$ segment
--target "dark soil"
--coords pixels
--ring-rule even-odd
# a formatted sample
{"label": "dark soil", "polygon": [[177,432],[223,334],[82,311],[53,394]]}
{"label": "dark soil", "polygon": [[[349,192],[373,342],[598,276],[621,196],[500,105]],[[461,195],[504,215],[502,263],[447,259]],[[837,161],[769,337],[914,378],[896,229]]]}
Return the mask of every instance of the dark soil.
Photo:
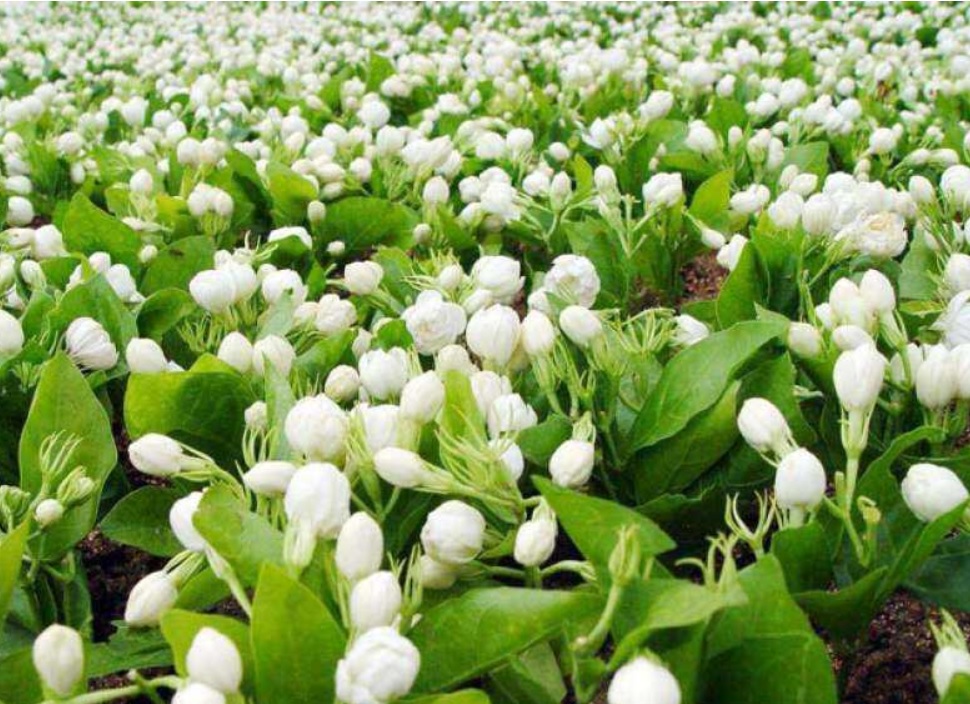
{"label": "dark soil", "polygon": [[678,304],[682,304],[712,299],[717,296],[723,283],[729,272],[718,264],[716,260],[716,253],[710,252],[698,257],[686,265],[681,271],[681,276],[684,282],[684,293]]}
{"label": "dark soil", "polygon": [[[931,679],[931,666],[936,647],[928,625],[939,620],[939,610],[925,604],[906,592],[898,592],[887,603],[868,628],[868,641],[855,653],[849,666],[851,671],[847,679],[842,704],[934,704],[939,701]],[[954,614],[966,634],[970,634],[970,614]]]}

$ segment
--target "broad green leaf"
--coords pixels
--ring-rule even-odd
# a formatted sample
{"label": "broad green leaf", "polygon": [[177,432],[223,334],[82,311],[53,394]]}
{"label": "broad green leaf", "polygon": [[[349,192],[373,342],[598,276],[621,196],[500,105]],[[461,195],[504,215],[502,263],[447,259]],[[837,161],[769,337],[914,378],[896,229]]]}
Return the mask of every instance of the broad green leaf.
{"label": "broad green leaf", "polygon": [[88,677],[101,677],[114,673],[123,673],[133,669],[168,667],[173,664],[172,652],[162,633],[156,629],[129,629],[123,626],[111,636],[108,641],[88,645],[85,654],[85,672]]}
{"label": "broad green leaf", "polygon": [[339,364],[354,362],[351,348],[355,335],[353,331],[349,330],[335,336],[321,339],[314,343],[310,349],[298,356],[293,367],[313,381],[323,382],[331,370]]}
{"label": "broad green leaf", "polygon": [[160,630],[171,648],[175,669],[180,676],[187,676],[186,657],[196,635],[204,628],[211,628],[228,637],[235,645],[242,659],[244,676],[242,688],[244,692],[252,692],[255,670],[253,660],[253,654],[250,644],[250,627],[244,623],[231,617],[213,614],[200,614],[178,609],[171,609],[163,615],[160,624]]}
{"label": "broad green leaf", "polygon": [[137,326],[141,337],[147,337],[160,341],[165,334],[174,327],[183,319],[197,310],[197,306],[188,292],[177,288],[164,288],[150,295],[139,308],[137,314]]}
{"label": "broad green leaf", "polygon": [[456,371],[449,371],[444,375],[445,393],[445,401],[439,422],[441,429],[446,432],[461,436],[470,428],[482,433],[483,420],[473,393],[467,376]]}
{"label": "broad green leaf", "polygon": [[284,430],[285,419],[295,402],[295,397],[288,381],[273,365],[267,365],[265,377],[267,406],[269,429],[275,429],[276,435],[273,459],[289,459],[291,452]]}
{"label": "broad green leaf", "polygon": [[665,368],[657,385],[638,415],[627,442],[628,454],[673,436],[684,428],[692,418],[713,405],[722,395],[736,373],[759,349],[784,332],[784,324],[773,321],[747,321],[736,325],[728,330],[713,334],[677,354]]}
{"label": "broad green leaf", "polygon": [[662,495],[684,490],[708,469],[735,444],[738,434],[736,418],[737,402],[740,382],[733,382],[714,406],[693,418],[683,430],[674,436],[642,450],[631,459],[624,470],[633,479],[638,503],[642,503]]}
{"label": "broad green leaf", "polygon": [[182,550],[182,546],[172,533],[169,522],[169,512],[173,503],[182,496],[181,492],[168,488],[146,485],[125,496],[113,506],[111,510],[103,519],[100,527],[105,536],[116,542],[138,548],[153,555],[167,557],[173,556]]}
{"label": "broad green leaf", "polygon": [[766,556],[739,574],[740,583],[748,597],[747,605],[725,610],[711,627],[704,676],[707,686],[701,701],[722,704],[835,704],[837,700],[835,681],[825,644],[814,632],[808,620],[788,594],[781,566],[772,556]]}
{"label": "broad green leaf", "polygon": [[940,704],[970,704],[970,674],[959,672],[954,675],[944,696],[940,699]]}
{"label": "broad green leaf", "polygon": [[[307,208],[308,204],[317,197],[317,190],[309,181],[279,162],[272,162],[267,166],[268,190],[273,200],[273,208],[272,213],[274,222],[277,226],[296,225],[306,221]],[[328,219],[331,213],[328,209]]]}
{"label": "broad green leaf", "polygon": [[111,254],[112,262],[126,264],[135,274],[141,267],[138,255],[143,243],[138,233],[118,219],[96,207],[83,193],[77,192],[70,202],[61,225],[65,246],[70,251],[81,252],[88,255],[101,251]]}
{"label": "broad green leaf", "polygon": [[379,244],[408,247],[412,239],[412,231],[419,221],[417,214],[409,208],[399,203],[372,197],[353,196],[341,200],[328,206],[327,215],[320,229],[323,238],[322,244],[336,240],[343,241],[349,251],[360,251]]}
{"label": "broad green leaf", "polygon": [[83,465],[87,476],[95,482],[95,489],[89,498],[67,512],[63,518],[46,531],[42,552],[49,559],[60,557],[87,533],[94,524],[101,490],[108,475],[116,464],[117,456],[110,420],[82,374],[62,352],[48,361],[43,369],[20,440],[19,455],[22,488],[32,493],[38,492],[42,482],[40,462],[41,445],[48,436],[58,433],[76,437],[80,441],[70,459],[71,466]]}
{"label": "broad green leaf", "polygon": [[970,590],[966,589],[970,581],[970,535],[962,533],[941,543],[934,554],[907,580],[905,587],[922,599],[945,608],[970,611]]}
{"label": "broad green leaf", "polygon": [[187,290],[190,280],[201,271],[213,268],[214,262],[215,245],[211,239],[205,236],[193,236],[178,240],[160,250],[147,267],[139,289],[143,294],[148,295],[164,289],[173,288]]}
{"label": "broad green leaf", "polygon": [[207,490],[193,518],[193,524],[209,545],[234,568],[240,579],[246,584],[255,584],[263,564],[282,564],[283,535],[269,524],[264,518],[253,512],[226,486],[217,486]]}
{"label": "broad green leaf", "polygon": [[246,379],[234,371],[201,371],[197,365],[190,370],[175,374],[133,374],[129,379],[125,397],[124,414],[129,435],[134,438],[153,432],[168,434],[219,459],[227,461],[239,455],[244,422],[244,411],[256,399]]}
{"label": "broad green leaf", "polygon": [[829,143],[822,141],[802,144],[794,145],[787,148],[784,159],[780,167],[781,170],[790,165],[796,165],[802,173],[813,173],[823,180],[828,173]]}
{"label": "broad green leaf", "polygon": [[814,622],[826,629],[831,636],[847,641],[855,637],[871,620],[878,608],[879,596],[888,568],[882,567],[873,571],[846,587],[834,592],[823,589],[808,591],[795,595],[799,605],[809,614]]}
{"label": "broad green leaf", "polygon": [[755,305],[764,302],[766,286],[756,248],[746,246],[742,252],[737,264],[725,281],[716,300],[717,321],[720,328],[725,329],[736,323],[755,318]]}
{"label": "broad green leaf", "polygon": [[599,612],[603,605],[602,599],[592,594],[577,592],[545,591],[501,587],[472,590],[457,598],[448,600],[426,612],[409,636],[421,653],[423,665],[413,689],[415,693],[432,692],[455,687],[491,670],[515,655],[561,631],[568,623],[580,621]]}
{"label": "broad green leaf", "polygon": [[251,623],[252,646],[255,663],[255,683],[257,699],[262,704],[292,704],[296,702],[330,702],[334,700],[336,666],[345,649],[345,636],[340,627],[325,607],[309,589],[287,576],[282,568],[266,564],[260,575],[254,601]]}
{"label": "broad green leaf", "polygon": [[526,459],[538,466],[545,467],[555,450],[572,435],[572,425],[565,417],[558,415],[551,415],[542,422],[519,433],[516,441]]}
{"label": "broad green leaf", "polygon": [[16,586],[20,575],[22,558],[29,533],[30,521],[25,521],[16,528],[0,538],[0,626],[4,622],[13,592]]}
{"label": "broad green leaf", "polygon": [[816,521],[797,528],[790,528],[776,532],[771,539],[771,554],[777,558],[785,573],[786,582],[791,593],[797,593],[824,588],[831,582],[832,572],[830,552],[825,533],[820,523]]}
{"label": "broad green leaf", "polygon": [[545,477],[533,477],[535,484],[556,514],[561,524],[578,548],[589,561],[601,568],[606,567],[617,540],[617,535],[621,528],[632,525],[637,527],[643,556],[662,554],[674,548],[675,544],[654,522],[633,510],[610,500],[589,496],[556,486]]}
{"label": "broad green leaf", "polygon": [[5,704],[36,704],[44,699],[40,681],[33,664],[32,657],[32,651],[29,647],[13,652],[0,660],[0,700]]}
{"label": "broad green leaf", "polygon": [[732,169],[726,169],[710,177],[699,186],[695,192],[689,208],[691,214],[712,228],[722,230],[729,226],[729,204],[734,174]]}
{"label": "broad green leaf", "polygon": [[911,242],[909,250],[903,259],[899,283],[899,294],[901,299],[923,301],[932,300],[936,296],[938,284],[934,276],[938,268],[938,255],[931,250],[927,244],[924,237],[914,237]]}
{"label": "broad green leaf", "polygon": [[508,664],[492,673],[488,681],[488,689],[495,704],[560,704],[568,693],[554,652],[548,643],[539,643],[510,660]]}
{"label": "broad green leaf", "polygon": [[488,695],[480,690],[469,689],[449,694],[409,697],[401,700],[402,704],[490,704],[491,700],[489,699]]}

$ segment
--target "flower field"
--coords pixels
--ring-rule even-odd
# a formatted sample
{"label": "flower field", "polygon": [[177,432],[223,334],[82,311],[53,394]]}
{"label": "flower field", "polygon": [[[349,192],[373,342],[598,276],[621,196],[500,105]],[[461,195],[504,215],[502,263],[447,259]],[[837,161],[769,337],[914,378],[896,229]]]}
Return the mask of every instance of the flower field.
{"label": "flower field", "polygon": [[970,89],[970,5],[917,3],[427,3],[379,4],[0,4],[0,704],[139,702],[187,704],[970,704]]}

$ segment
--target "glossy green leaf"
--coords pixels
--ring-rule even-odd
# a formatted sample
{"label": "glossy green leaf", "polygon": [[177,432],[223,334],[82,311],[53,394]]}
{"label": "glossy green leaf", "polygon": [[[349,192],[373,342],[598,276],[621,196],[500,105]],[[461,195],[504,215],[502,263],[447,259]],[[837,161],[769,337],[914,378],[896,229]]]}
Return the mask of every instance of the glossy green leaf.
{"label": "glossy green leaf", "polygon": [[740,367],[768,342],[784,333],[784,324],[773,321],[747,321],[736,325],[728,330],[713,334],[676,355],[665,368],[657,385],[638,415],[626,444],[630,453],[670,437],[681,431],[691,419],[714,404],[721,396]]}
{"label": "glossy green leaf", "polygon": [[398,203],[372,197],[351,196],[328,206],[327,215],[321,227],[321,231],[324,243],[336,240],[343,241],[349,251],[359,251],[379,244],[406,247],[411,243],[413,228],[420,222],[417,214],[408,207]]}
{"label": "glossy green leaf", "polygon": [[263,564],[282,564],[283,535],[269,524],[264,518],[253,512],[228,487],[216,486],[206,492],[193,518],[193,524],[209,545],[234,568],[240,579],[246,584],[255,584]]}
{"label": "glossy green leaf", "polygon": [[578,548],[589,561],[601,568],[606,567],[617,540],[617,534],[622,528],[632,525],[637,527],[642,551],[645,556],[661,554],[675,547],[674,543],[654,522],[635,511],[610,500],[589,496],[556,486],[546,478],[536,476],[533,481],[553,509],[561,524]]}
{"label": "glossy green leaf", "polygon": [[174,288],[186,290],[191,279],[201,271],[213,268],[215,248],[212,238],[204,236],[193,236],[178,240],[161,249],[147,267],[140,286],[141,293],[148,295],[169,288]]}
{"label": "glossy green leaf", "polygon": [[283,569],[267,564],[260,575],[253,606],[251,625],[252,650],[255,661],[255,683],[257,699],[262,704],[291,704],[295,702],[329,702],[334,700],[336,666],[345,649],[345,635],[326,608],[309,589],[287,576]]}
{"label": "glossy green leaf", "polygon": [[96,206],[82,192],[77,192],[71,200],[61,225],[65,245],[68,250],[90,255],[96,252],[106,252],[111,255],[113,263],[123,263],[135,273],[141,268],[138,254],[142,246],[141,238],[134,230],[120,220],[107,213]]}
{"label": "glossy green leaf", "polygon": [[171,557],[181,551],[182,547],[172,532],[169,523],[169,512],[173,503],[182,496],[181,492],[168,488],[152,486],[144,486],[125,496],[113,506],[111,510],[103,519],[100,527],[105,536],[116,542],[138,548],[156,556]]}
{"label": "glossy green leaf", "polygon": [[21,563],[29,532],[30,521],[25,521],[12,531],[0,538],[0,626],[4,622],[13,592],[18,582],[21,570]]}
{"label": "glossy green leaf", "polygon": [[95,490],[89,498],[67,512],[63,518],[47,530],[42,552],[50,559],[61,556],[86,534],[94,524],[101,490],[105,480],[115,465],[117,456],[110,420],[82,374],[62,352],[52,358],[43,368],[20,440],[19,455],[22,488],[35,494],[41,487],[40,449],[45,439],[56,433],[65,433],[81,440],[71,457],[71,464],[85,467],[86,475],[95,482]]}
{"label": "glossy green leaf", "polygon": [[472,590],[457,598],[448,600],[427,612],[408,636],[421,652],[423,665],[414,687],[415,693],[432,692],[457,686],[493,669],[513,656],[561,631],[568,623],[583,620],[603,608],[601,597],[582,592],[543,591],[501,587]]}
{"label": "glossy green leaf", "polygon": [[788,594],[781,565],[768,555],[740,573],[740,583],[748,597],[748,604],[724,611],[711,628],[704,674],[707,685],[701,701],[722,704],[835,704],[837,700],[835,681],[825,644],[814,632],[808,620]]}

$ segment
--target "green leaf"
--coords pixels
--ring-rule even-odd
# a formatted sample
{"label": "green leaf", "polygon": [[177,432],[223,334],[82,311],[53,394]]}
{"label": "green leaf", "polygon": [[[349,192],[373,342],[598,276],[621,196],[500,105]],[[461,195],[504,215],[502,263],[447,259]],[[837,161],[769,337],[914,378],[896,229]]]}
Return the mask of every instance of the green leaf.
{"label": "green leaf", "polygon": [[712,228],[721,230],[729,228],[729,204],[734,174],[732,169],[726,169],[710,177],[699,186],[694,194],[689,210],[689,213]]}
{"label": "green leaf", "polygon": [[239,455],[244,423],[244,411],[256,399],[246,379],[233,370],[198,371],[198,364],[190,370],[176,374],[133,374],[129,379],[125,397],[124,414],[129,435],[134,438],[153,432],[168,434],[219,459],[227,461]]}
{"label": "green leaf", "polygon": [[551,415],[542,422],[519,433],[517,437],[517,442],[525,458],[537,466],[546,467],[554,451],[572,435],[572,425],[569,420],[559,415]]}
{"label": "green leaf", "polygon": [[799,605],[810,615],[813,621],[828,631],[831,636],[849,642],[870,622],[876,611],[879,604],[879,595],[884,577],[888,571],[888,567],[882,567],[867,574],[847,587],[834,592],[823,589],[807,591],[795,595]]}
{"label": "green leaf", "polygon": [[170,488],[148,486],[142,487],[127,495],[117,502],[101,522],[101,529],[105,536],[118,543],[135,547],[156,556],[171,557],[181,551],[182,547],[170,529],[169,514],[172,504],[182,496],[181,492]]}
{"label": "green leaf", "polygon": [[138,257],[142,244],[139,234],[116,218],[98,208],[82,192],[77,192],[71,200],[61,225],[65,246],[70,251],[81,252],[88,255],[101,251],[111,254],[112,262],[126,264],[135,274],[142,267]]}
{"label": "green leaf", "polygon": [[173,664],[172,652],[162,633],[156,629],[130,629],[123,626],[111,636],[107,642],[91,644],[85,650],[85,674],[89,677],[101,677],[114,673],[146,668],[168,667]]}
{"label": "green leaf", "polygon": [[14,590],[17,585],[21,569],[21,563],[29,532],[30,521],[25,521],[14,530],[0,538],[0,627],[4,623]]}
{"label": "green leaf", "polygon": [[409,697],[401,700],[402,704],[490,704],[489,696],[480,690],[475,690],[469,689],[449,694]]}
{"label": "green leaf", "polygon": [[6,704],[36,704],[44,699],[40,681],[33,664],[32,657],[32,651],[29,647],[14,652],[0,660],[0,700]]}
{"label": "green leaf", "polygon": [[773,321],[747,321],[736,325],[728,330],[713,334],[677,354],[665,368],[656,387],[637,417],[627,441],[628,454],[678,434],[691,419],[714,404],[721,397],[737,371],[762,347],[785,331],[785,324]]}
{"label": "green leaf", "polygon": [[173,328],[183,319],[194,312],[198,308],[188,292],[177,288],[164,288],[148,296],[139,308],[137,315],[137,326],[141,336],[160,341],[165,334]]}
{"label": "green leaf", "polygon": [[546,478],[536,476],[532,480],[555,512],[561,524],[586,559],[601,568],[605,568],[616,543],[619,530],[630,525],[637,526],[642,552],[645,556],[661,554],[674,548],[675,544],[654,522],[633,510],[609,500],[589,496],[556,486]]}
{"label": "green leaf", "polygon": [[211,269],[214,265],[215,246],[212,240],[205,236],[191,236],[176,241],[159,251],[147,267],[139,288],[143,294],[148,295],[164,289],[173,288],[187,290],[190,280],[200,271]]}
{"label": "green leaf", "polygon": [[246,584],[255,584],[263,564],[282,564],[283,535],[269,524],[266,519],[251,511],[227,486],[217,486],[207,490],[193,518],[193,524],[209,545],[234,568],[240,579]]}
{"label": "green leaf", "polygon": [[815,522],[796,528],[789,528],[775,533],[771,540],[771,554],[777,558],[785,573],[786,582],[791,593],[796,593],[825,588],[831,582],[832,572],[830,551],[824,530],[819,522]]}
{"label": "green leaf", "polygon": [[82,374],[63,353],[59,353],[44,366],[20,440],[19,455],[22,488],[35,494],[40,490],[42,480],[40,462],[41,445],[48,436],[63,432],[80,440],[70,459],[71,466],[84,466],[87,476],[95,482],[95,489],[85,501],[67,511],[61,519],[46,531],[42,552],[46,559],[56,559],[64,554],[94,526],[101,489],[108,475],[116,464],[117,456],[110,420]]}
{"label": "green leaf", "polygon": [[483,427],[483,420],[469,382],[468,377],[458,371],[449,371],[444,375],[445,395],[445,401],[439,421],[439,425],[442,431],[453,434],[459,437],[466,434],[467,429],[473,429],[480,432]]}
{"label": "green leaf", "polygon": [[599,612],[604,602],[597,596],[578,592],[548,591],[501,587],[472,590],[457,598],[446,601],[426,613],[408,636],[421,652],[423,665],[413,689],[417,693],[449,689],[489,671],[518,653],[548,639],[572,622],[580,621]]}
{"label": "green leaf", "polygon": [[788,594],[781,566],[772,556],[766,556],[739,574],[740,583],[748,597],[747,605],[725,610],[711,627],[704,676],[707,687],[701,701],[722,704],[835,704],[837,700],[835,681],[825,644],[815,634],[809,621]]}
{"label": "green leaf", "polygon": [[797,166],[802,173],[813,173],[823,180],[828,173],[829,143],[824,141],[800,144],[787,147],[784,159],[779,169],[782,170],[786,167],[793,164]]}
{"label": "green leaf", "polygon": [[353,196],[341,200],[328,206],[327,215],[320,229],[323,245],[332,241],[339,240],[344,242],[349,252],[357,252],[379,244],[406,247],[411,243],[413,229],[420,221],[418,216],[413,210],[399,203],[372,197]]}
{"label": "green leaf", "polygon": [[504,667],[495,671],[489,678],[488,688],[495,704],[560,704],[568,693],[554,652],[548,643],[540,643],[515,657]]}
{"label": "green leaf", "polygon": [[[306,221],[307,205],[317,197],[317,192],[312,184],[286,166],[278,162],[270,162],[266,171],[268,182],[268,190],[272,198],[273,204],[272,214],[274,223],[278,226],[296,225]],[[328,220],[331,213],[328,209]]]}
{"label": "green leaf", "polygon": [[309,589],[287,576],[281,568],[266,564],[260,575],[253,606],[251,625],[252,646],[255,663],[255,680],[257,700],[262,704],[292,704],[296,702],[334,702],[336,665],[345,650],[345,635],[330,613]]}
{"label": "green leaf", "polygon": [[966,589],[970,581],[970,535],[961,533],[941,543],[934,554],[926,560],[920,569],[915,572],[906,583],[905,587],[924,600],[945,608],[970,611],[970,590]]}
{"label": "green leaf", "polygon": [[954,676],[945,694],[941,699],[940,704],[970,704],[970,675],[962,672],[957,672]]}
{"label": "green leaf", "polygon": [[910,244],[909,250],[903,259],[899,281],[899,294],[901,299],[923,301],[935,299],[937,291],[937,283],[934,276],[938,269],[938,255],[930,249],[924,237],[914,237]]}
{"label": "green leaf", "polygon": [[314,343],[312,347],[297,358],[294,367],[313,381],[324,380],[331,370],[339,364],[354,362],[351,349],[355,334],[352,329],[335,336],[321,339]]}
{"label": "green leaf", "polygon": [[684,490],[698,478],[733,446],[738,436],[736,410],[740,382],[733,382],[714,406],[693,418],[683,430],[674,436],[642,450],[631,459],[625,470],[633,479],[638,503],[643,503],[662,495]]}
{"label": "green leaf", "polygon": [[161,631],[171,648],[176,672],[183,677],[187,675],[186,664],[186,656],[198,632],[204,628],[211,628],[228,637],[235,645],[242,659],[244,676],[242,686],[243,692],[251,692],[253,688],[254,666],[252,650],[250,644],[250,628],[246,624],[231,617],[212,614],[200,614],[178,609],[171,609],[163,615],[160,624]]}
{"label": "green leaf", "polygon": [[766,286],[756,248],[746,246],[742,252],[737,264],[725,281],[716,300],[717,321],[720,328],[725,329],[738,322],[755,318],[757,304],[764,303]]}

